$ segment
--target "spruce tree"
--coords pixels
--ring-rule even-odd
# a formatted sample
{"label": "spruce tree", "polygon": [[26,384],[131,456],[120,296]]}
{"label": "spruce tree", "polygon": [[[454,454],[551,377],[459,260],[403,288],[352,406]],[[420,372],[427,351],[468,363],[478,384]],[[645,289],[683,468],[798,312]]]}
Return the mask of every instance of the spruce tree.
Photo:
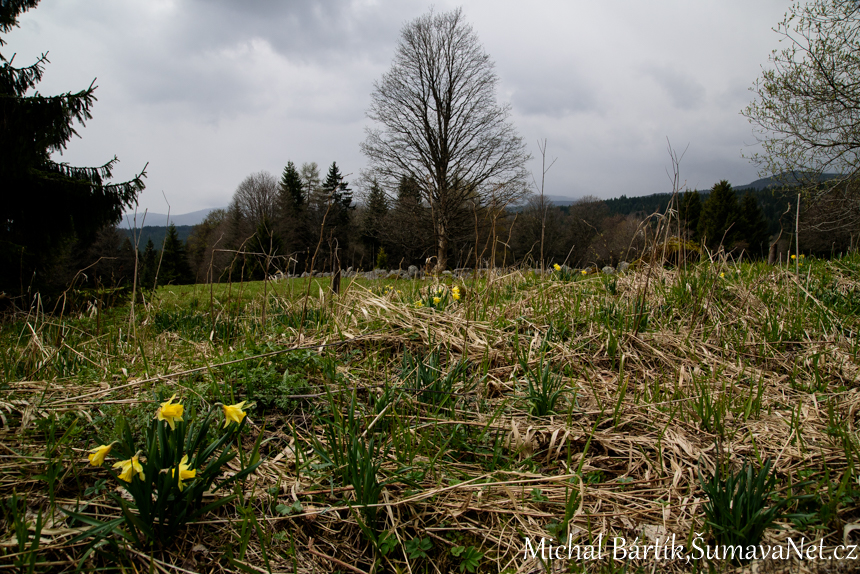
{"label": "spruce tree", "polygon": [[184,243],[179,239],[175,225],[171,224],[168,229],[167,235],[164,244],[160,268],[158,272],[158,284],[163,285],[174,284],[178,285],[191,283],[192,279],[187,257],[186,249]]}
{"label": "spruce tree", "polygon": [[396,199],[386,218],[386,249],[390,261],[399,266],[402,261],[404,265],[415,264],[423,265],[428,254],[432,254],[434,246],[434,239],[432,221],[426,207],[422,202],[420,186],[414,178],[404,176],[399,179]]}
{"label": "spruce tree", "polygon": [[702,203],[698,191],[693,191],[687,190],[679,197],[679,219],[682,225],[686,230],[689,236],[692,240],[697,241],[699,237],[698,232],[698,225],[702,209]]}
{"label": "spruce tree", "polygon": [[372,180],[368,194],[367,203],[363,216],[361,230],[361,237],[363,242],[370,248],[372,257],[375,257],[375,253],[382,247],[384,231],[385,220],[389,210],[388,200],[384,192],[376,180]]}
{"label": "spruce tree", "polygon": [[154,244],[150,236],[140,257],[139,284],[146,289],[152,289],[155,283],[155,276],[158,260]]}
{"label": "spruce tree", "polygon": [[135,248],[131,242],[130,238],[126,237],[122,243],[119,251],[119,255],[115,271],[111,279],[113,284],[117,286],[123,284],[130,286],[134,280],[135,254]]}
{"label": "spruce tree", "polygon": [[765,218],[762,210],[757,201],[750,193],[746,193],[740,205],[740,215],[738,223],[738,237],[747,243],[747,249],[749,254],[754,257],[760,258],[765,256],[767,244],[769,239],[768,224]]}
{"label": "spruce tree", "polygon": [[402,176],[399,181],[397,192],[397,201],[414,205],[417,205],[421,203],[421,191],[419,183],[413,178],[405,176]]}
{"label": "spruce tree", "polygon": [[284,169],[280,182],[279,197],[283,203],[292,205],[300,209],[304,206],[305,202],[302,181],[299,173],[293,161],[289,161]]}
{"label": "spruce tree", "polygon": [[348,188],[348,183],[344,181],[336,162],[333,162],[329,169],[326,179],[322,185],[322,189],[331,195],[331,200],[344,210],[352,209],[352,191]]}
{"label": "spruce tree", "polygon": [[[278,220],[274,227],[284,243],[285,254],[302,252],[307,250],[309,246],[309,233],[307,215],[307,202],[301,177],[293,162],[289,161],[284,169],[279,185],[277,204],[277,214]],[[303,268],[303,261],[299,261],[298,268]]]}
{"label": "spruce tree", "polygon": [[350,210],[355,209],[352,205],[352,192],[343,178],[336,163],[334,161],[330,167],[321,189],[330,204],[327,208],[328,212],[325,226],[324,237],[326,241],[336,240],[338,247],[342,250],[348,249],[348,235],[350,220]]}
{"label": "spruce tree", "polygon": [[[96,100],[94,83],[82,91],[45,96],[38,93],[28,94],[42,78],[48,55],[44,54],[34,63],[22,68],[12,67],[12,61],[0,54],[0,173],[0,184],[4,191],[0,209],[0,270],[0,291],[17,292],[32,284],[39,288],[49,284],[49,270],[65,244],[75,238],[82,246],[91,243],[99,229],[106,225],[118,223],[125,208],[134,205],[143,187],[144,170],[131,182],[108,184],[117,159],[112,159],[100,167],[76,167],[51,160],[51,154],[65,149],[72,136],[77,135],[73,125],[91,119],[91,108]],[[0,2],[0,33],[6,34],[16,27],[21,14],[37,6],[39,0],[9,0]],[[0,46],[6,45],[0,37]]]}
{"label": "spruce tree", "polygon": [[738,234],[739,207],[736,196],[730,183],[726,180],[722,180],[714,185],[708,198],[703,204],[698,225],[699,235],[710,249],[715,249],[722,244],[727,250],[731,248]]}

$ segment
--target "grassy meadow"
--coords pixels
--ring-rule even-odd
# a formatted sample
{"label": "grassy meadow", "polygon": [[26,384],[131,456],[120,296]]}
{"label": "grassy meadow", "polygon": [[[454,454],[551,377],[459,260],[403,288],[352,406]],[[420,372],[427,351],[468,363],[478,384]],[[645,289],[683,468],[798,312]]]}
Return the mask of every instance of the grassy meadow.
{"label": "grassy meadow", "polygon": [[[858,538],[847,526],[860,520],[860,439],[860,254],[829,260],[804,259],[799,267],[715,260],[680,267],[640,264],[614,276],[563,269],[542,274],[516,269],[463,279],[343,280],[339,294],[329,292],[329,278],[162,288],[122,307],[17,315],[0,326],[0,526],[0,571],[239,572],[651,572],[726,571],[756,566],[767,571],[824,571],[825,565],[793,555],[776,559],[675,559],[634,553],[634,547],[672,538],[690,554],[694,544],[785,544],[788,539],[827,549]],[[604,558],[591,560],[530,553],[526,542],[602,547]],[[118,477],[112,465],[130,457],[137,447],[149,479],[129,463]],[[91,449],[118,441],[102,467],[90,464]],[[238,404],[248,415],[234,425],[222,405]],[[612,560],[614,537],[625,539],[623,559]],[[181,418],[169,415],[177,402],[184,406]],[[854,569],[855,561],[825,566]],[[183,468],[179,456],[194,453]]]}

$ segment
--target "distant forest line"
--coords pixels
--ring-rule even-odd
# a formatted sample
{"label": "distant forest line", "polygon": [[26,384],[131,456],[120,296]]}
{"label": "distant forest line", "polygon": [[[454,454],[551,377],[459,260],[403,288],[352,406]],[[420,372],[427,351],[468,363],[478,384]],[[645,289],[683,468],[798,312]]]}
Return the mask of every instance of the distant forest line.
{"label": "distant forest line", "polygon": [[[786,210],[791,200],[797,200],[793,188],[769,188],[757,190],[750,188],[733,188],[741,200],[745,194],[749,194],[756,200],[768,225],[768,232],[773,235],[780,231],[780,217]],[[624,195],[617,198],[603,200],[611,215],[630,215],[647,216],[654,213],[664,213],[673,195],[669,193],[660,193],[651,195],[628,197]],[[696,190],[703,202],[709,198],[711,190]]]}
{"label": "distant forest line", "polygon": [[[601,200],[607,206],[609,215],[632,215],[645,216],[655,213],[664,213],[672,197],[672,193],[660,193],[644,196],[621,196],[617,198]],[[790,201],[782,192],[776,193],[773,189],[735,188],[736,193],[742,195],[748,192],[758,201],[768,225],[768,233],[773,234],[778,233],[780,228],[779,223],[780,215],[784,213]],[[160,250],[168,231],[168,226],[147,226],[135,230],[121,226],[117,228],[121,235],[128,238],[134,243],[136,238],[141,249],[151,239],[155,246],[156,252]],[[178,239],[186,243],[196,225],[177,225],[176,227]],[[569,214],[571,205],[552,205],[551,208],[565,215]],[[707,200],[711,190],[697,190],[702,200]]]}
{"label": "distant forest line", "polygon": [[[87,277],[103,284],[128,284],[133,274],[137,246],[138,279],[144,287],[157,284],[254,280],[279,272],[290,274],[352,267],[356,270],[389,269],[433,265],[436,244],[429,212],[415,182],[403,178],[397,190],[386,193],[373,182],[363,182],[364,192],[361,203],[353,203],[352,191],[333,162],[324,181],[315,163],[303,164],[300,170],[290,162],[279,181],[266,171],[253,174],[240,184],[228,208],[213,211],[197,226],[147,226],[134,232],[127,228],[106,228],[86,256],[91,260],[103,257]],[[572,267],[616,265],[621,261],[633,262],[646,252],[656,221],[654,214],[664,214],[674,195],[665,193],[605,200],[587,196],[565,206],[546,203],[534,194],[519,206],[494,205],[484,197],[463,204],[451,221],[450,267],[553,264],[566,264]],[[780,252],[785,254],[794,232],[797,188],[735,189],[726,181],[717,182],[710,190],[678,193],[674,233],[711,251],[723,250],[735,256],[766,258],[769,245],[781,234]],[[803,210],[801,225],[801,248],[805,253],[825,255],[849,248],[852,238],[849,234],[823,233],[813,229],[826,205]]]}

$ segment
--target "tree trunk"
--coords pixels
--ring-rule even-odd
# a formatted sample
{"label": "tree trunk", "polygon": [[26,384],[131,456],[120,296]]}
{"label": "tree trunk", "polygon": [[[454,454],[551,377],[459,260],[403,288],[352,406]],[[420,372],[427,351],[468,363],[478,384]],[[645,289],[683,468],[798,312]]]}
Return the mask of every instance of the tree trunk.
{"label": "tree trunk", "polygon": [[437,249],[437,260],[436,271],[440,272],[446,269],[447,265],[448,238],[447,234],[447,230],[444,224],[441,223],[437,225],[438,240]]}
{"label": "tree trunk", "polygon": [[768,264],[773,265],[776,261],[778,253],[779,243],[782,233],[782,229],[780,229],[780,233],[770,246],[768,256]]}

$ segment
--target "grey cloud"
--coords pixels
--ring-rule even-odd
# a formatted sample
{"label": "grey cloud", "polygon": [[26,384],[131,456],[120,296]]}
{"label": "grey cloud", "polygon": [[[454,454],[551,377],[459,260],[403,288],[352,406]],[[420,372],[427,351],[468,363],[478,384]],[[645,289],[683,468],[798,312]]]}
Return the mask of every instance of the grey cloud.
{"label": "grey cloud", "polygon": [[401,27],[407,21],[419,16],[426,8],[423,2],[411,1],[386,5],[345,0],[331,0],[307,2],[279,2],[263,0],[236,2],[232,0],[192,0],[183,11],[181,28],[192,31],[192,37],[178,38],[190,49],[209,49],[257,37],[266,39],[280,53],[297,61],[339,65],[351,59],[364,58],[381,61],[389,61]]}
{"label": "grey cloud", "polygon": [[669,67],[652,65],[644,68],[644,73],[654,79],[663,89],[675,107],[686,110],[694,109],[703,101],[705,93],[704,87],[688,74],[681,72]]}
{"label": "grey cloud", "polygon": [[[117,152],[129,173],[144,161],[151,161],[145,205],[163,211],[162,189],[170,196],[175,213],[223,204],[244,176],[264,168],[277,175],[287,160],[316,162],[325,167],[335,158],[345,173],[358,174],[366,161],[359,150],[372,83],[390,67],[402,25],[426,12],[433,0],[158,0],[43,0],[38,9],[27,14],[3,53],[19,51],[22,63],[41,51],[50,49],[52,61],[41,88],[45,94],[80,88],[97,76],[99,87],[95,118],[62,159],[78,165],[92,165]],[[619,19],[615,10],[588,9],[558,0],[546,3],[542,12],[527,4],[500,0],[476,0],[468,5],[467,16],[498,66],[500,101],[511,101],[514,123],[537,159],[528,167],[539,174],[535,139],[549,138],[548,156],[559,158],[546,179],[554,194],[614,196],[667,191],[666,135],[677,148],[692,144],[681,165],[682,177],[694,186],[708,187],[723,177],[742,185],[757,177],[739,150],[753,140],[751,128],[738,112],[753,97],[748,91],[775,42],[770,28],[784,12],[779,0],[769,0],[755,10],[741,0],[731,0],[706,6],[690,2],[682,21],[675,1],[650,3],[648,23]],[[736,50],[713,50],[722,38],[721,26],[705,27],[692,38],[683,37],[684,52],[670,38],[673,29],[690,29],[706,15],[738,25]],[[639,14],[642,4],[627,0],[625,13]],[[454,0],[435,0],[437,10],[449,10]],[[707,61],[707,76],[699,72]]]}
{"label": "grey cloud", "polygon": [[525,115],[541,115],[554,118],[559,118],[579,113],[594,111],[598,108],[597,99],[591,88],[574,75],[562,73],[536,75],[532,73],[521,74],[516,77],[505,77],[506,83],[512,83],[517,86],[512,95],[512,104],[517,113]]}
{"label": "grey cloud", "polygon": [[[292,108],[303,116],[326,116],[330,122],[363,118],[366,97],[355,97],[356,92],[370,94],[371,78],[378,77],[391,60],[402,24],[426,11],[426,6],[417,2],[401,2],[386,6],[346,0],[329,0],[317,2],[279,2],[260,0],[244,2],[191,0],[177,5],[174,13],[130,26],[140,26],[133,31],[105,24],[105,33],[113,37],[110,57],[114,65],[113,73],[121,78],[129,99],[160,108],[169,115],[192,115],[207,123],[233,118],[251,108],[266,109],[268,105],[277,105],[281,110]],[[156,34],[146,35],[147,26],[155,26]]]}
{"label": "grey cloud", "polygon": [[240,113],[254,95],[253,86],[243,78],[239,69],[222,66],[215,66],[212,62],[180,60],[169,62],[161,61],[158,66],[151,62],[142,63],[137,71],[130,71],[124,82],[129,97],[147,106],[160,107],[159,113],[169,113],[168,109],[173,108],[175,113],[197,117],[208,123]]}

